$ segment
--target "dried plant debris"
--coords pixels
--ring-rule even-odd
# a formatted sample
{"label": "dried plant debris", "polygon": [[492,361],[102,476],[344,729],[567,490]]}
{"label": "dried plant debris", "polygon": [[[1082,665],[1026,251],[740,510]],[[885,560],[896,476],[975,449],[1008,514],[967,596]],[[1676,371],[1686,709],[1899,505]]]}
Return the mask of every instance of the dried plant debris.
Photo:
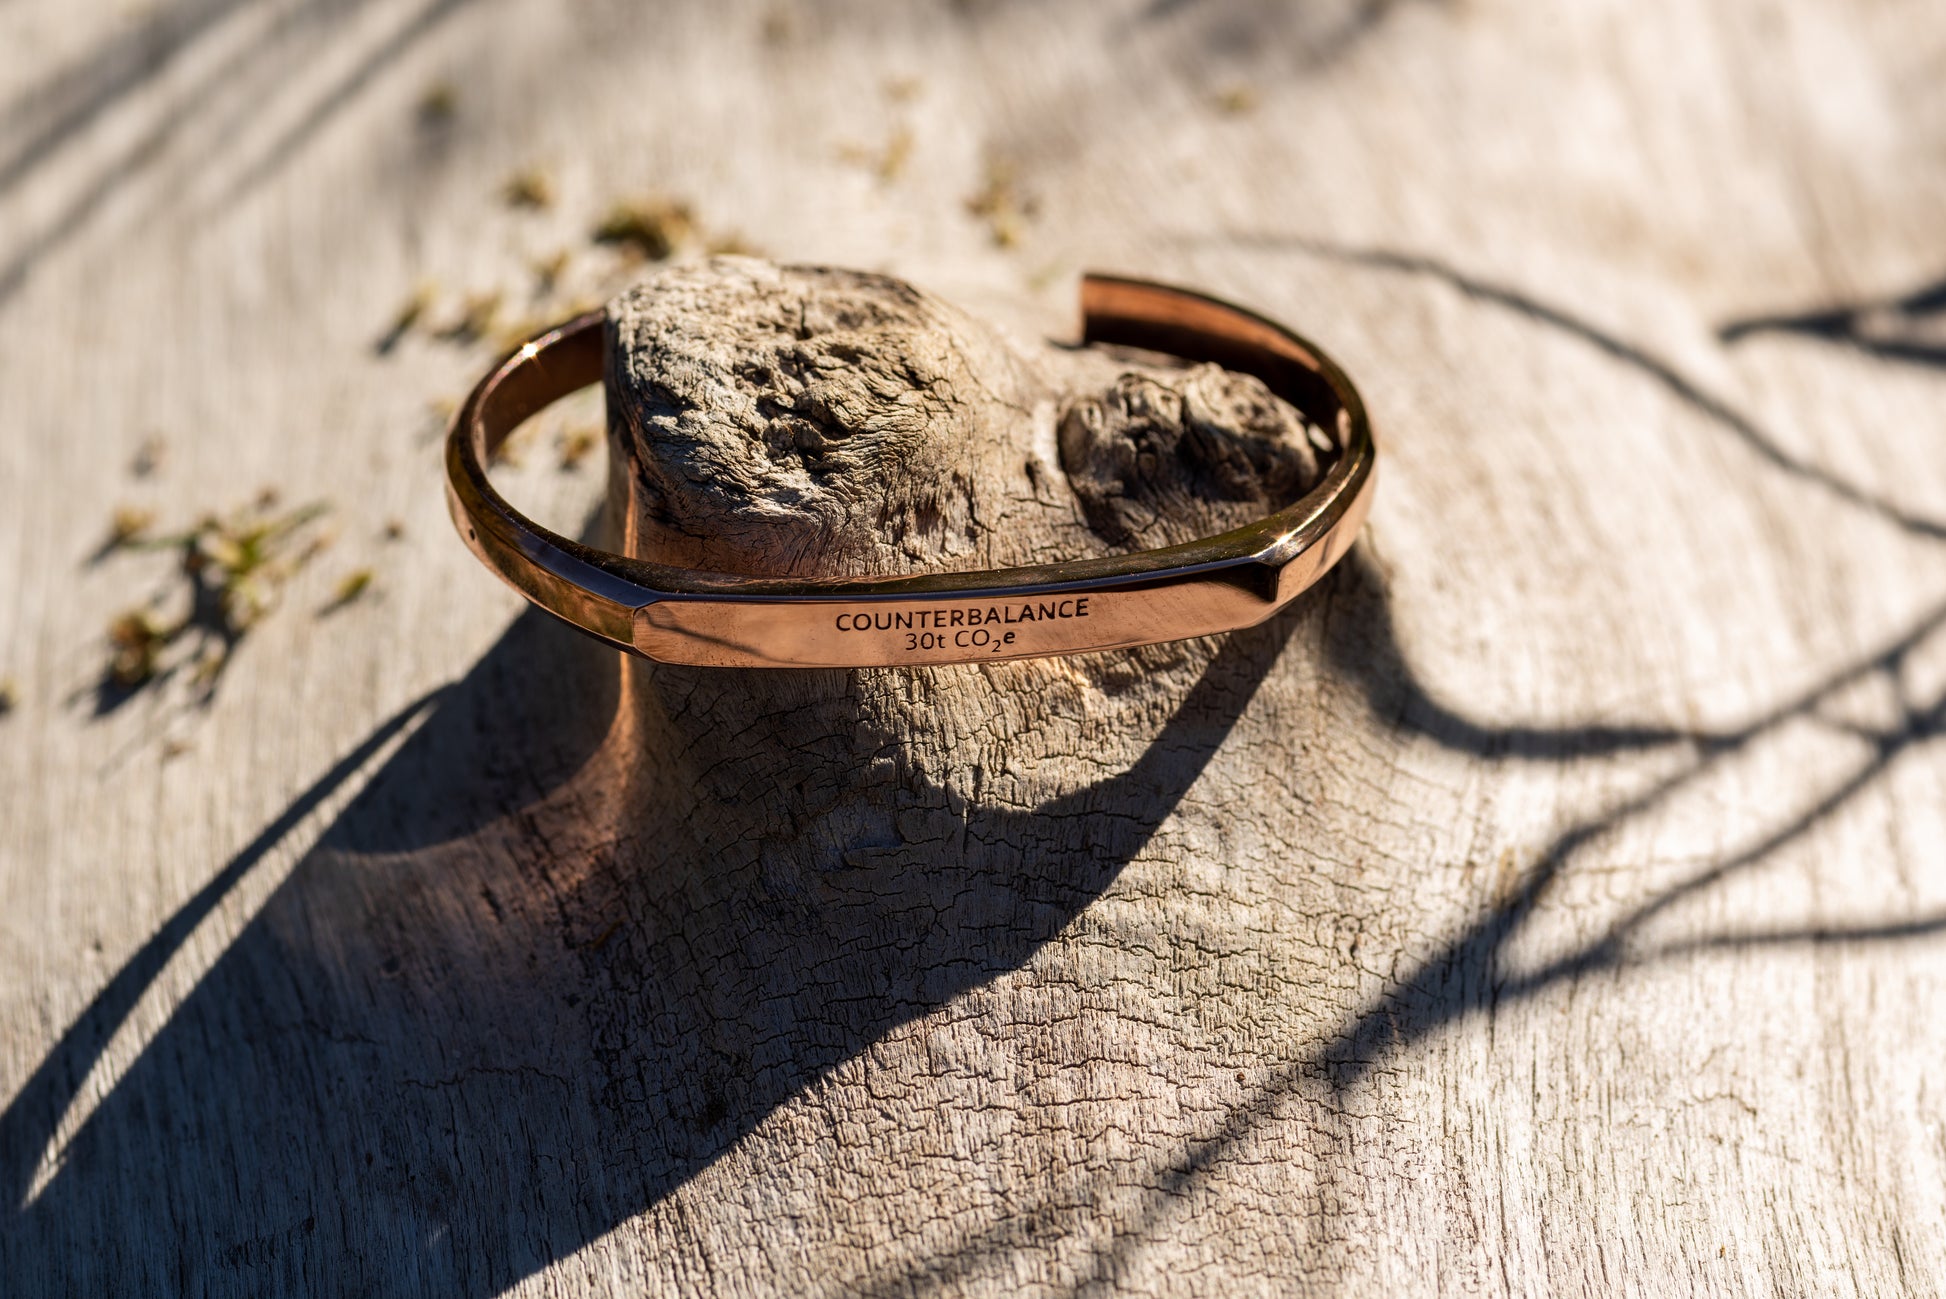
{"label": "dried plant debris", "polygon": [[1240,82],[1228,85],[1217,92],[1212,99],[1213,106],[1221,113],[1233,116],[1245,115],[1255,110],[1259,102],[1259,96],[1254,86]]}
{"label": "dried plant debris", "polygon": [[455,314],[440,331],[439,336],[444,340],[464,345],[474,343],[491,335],[499,315],[503,296],[497,289],[466,294],[461,301]]}
{"label": "dried plant debris", "polygon": [[424,319],[435,303],[438,289],[431,280],[421,280],[400,304],[387,328],[374,345],[374,351],[383,356],[394,350],[407,334]]}
{"label": "dried plant debris", "polygon": [[518,469],[524,467],[526,454],[535,438],[540,421],[530,420],[515,427],[495,446],[489,449],[487,456],[488,467]]}
{"label": "dried plant debris", "polygon": [[535,279],[535,293],[543,297],[556,291],[572,263],[572,251],[564,247],[544,256],[535,259],[530,263]]}
{"label": "dried plant debris", "polygon": [[154,525],[155,515],[151,509],[124,504],[116,507],[111,516],[106,536],[96,555],[98,559],[144,539]]}
{"label": "dried plant debris", "polygon": [[166,624],[150,610],[136,609],[120,614],[109,626],[107,634],[112,653],[107,672],[109,680],[123,689],[132,689],[146,683],[158,675],[160,654],[181,628]]}
{"label": "dried plant debris", "polygon": [[875,170],[876,177],[882,183],[888,184],[896,180],[903,172],[913,150],[914,136],[909,128],[902,126],[895,129],[888,138],[879,156]]}
{"label": "dried plant debris", "polygon": [[369,590],[375,575],[371,568],[357,568],[343,575],[334,586],[330,599],[320,612],[328,614],[355,602]]}
{"label": "dried plant debris", "polygon": [[[284,585],[330,543],[329,535],[312,526],[328,509],[322,502],[282,511],[275,491],[265,491],[250,505],[227,516],[208,515],[184,532],[159,536],[143,532],[121,543],[118,550],[173,551],[179,556],[177,575],[187,590],[164,593],[149,604],[123,612],[106,631],[110,654],[98,695],[98,709],[104,712],[136,690],[185,670],[206,703],[238,642],[275,607]],[[163,611],[172,604],[182,611],[172,615]]]}
{"label": "dried plant debris", "polygon": [[498,341],[504,334],[501,324],[505,294],[497,288],[465,293],[448,311],[435,312],[436,295],[430,287],[422,285],[402,307],[388,330],[375,345],[375,350],[382,355],[390,352],[415,326],[424,327],[426,336],[465,348],[484,340]]}
{"label": "dried plant debris", "polygon": [[513,173],[502,185],[502,197],[510,207],[526,209],[543,210],[552,207],[555,200],[554,184],[549,173],[538,167],[527,167]]}
{"label": "dried plant debris", "polygon": [[557,442],[558,464],[562,471],[575,471],[600,444],[602,435],[597,430],[585,427],[575,427],[562,431]]}
{"label": "dried plant debris", "polygon": [[986,222],[994,245],[1011,249],[1019,244],[1024,234],[1026,224],[1037,212],[1037,200],[1024,194],[1018,182],[1016,166],[1002,155],[988,154],[981,188],[965,201],[968,212]]}
{"label": "dried plant debris", "polygon": [[856,144],[843,146],[840,150],[840,156],[844,161],[869,171],[881,185],[890,185],[902,174],[913,150],[914,136],[910,128],[900,125],[891,132],[883,145],[875,148]]}
{"label": "dried plant debris", "polygon": [[382,538],[390,543],[402,540],[406,534],[406,527],[402,520],[395,517],[387,520],[382,527],[381,534]]}
{"label": "dried plant debris", "polygon": [[1025,282],[1030,291],[1037,294],[1043,293],[1069,273],[1069,265],[1058,259],[1047,263],[1027,275]]}
{"label": "dried plant debris", "polygon": [[457,116],[459,101],[458,91],[452,82],[441,80],[431,84],[422,93],[415,107],[415,115],[421,126],[429,128],[443,127],[451,123]]}
{"label": "dried plant debris", "polygon": [[618,247],[650,261],[666,260],[693,238],[696,228],[693,212],[687,203],[658,196],[617,202],[591,233],[595,242]]}
{"label": "dried plant debris", "polygon": [[11,677],[0,677],[0,719],[9,716],[18,708],[20,699],[19,687]]}
{"label": "dried plant debris", "polygon": [[167,448],[166,444],[160,436],[151,436],[140,444],[130,462],[130,473],[137,478],[147,478],[158,472],[165,461]]}

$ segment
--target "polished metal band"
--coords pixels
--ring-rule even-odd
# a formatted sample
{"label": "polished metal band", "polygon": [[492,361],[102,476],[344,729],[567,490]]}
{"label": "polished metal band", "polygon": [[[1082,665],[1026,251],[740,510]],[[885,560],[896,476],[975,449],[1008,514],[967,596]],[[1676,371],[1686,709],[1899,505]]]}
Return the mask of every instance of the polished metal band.
{"label": "polished metal band", "polygon": [[1080,286],[1085,341],[1135,346],[1249,373],[1335,432],[1339,448],[1322,481],[1299,501],[1255,523],[1212,537],[1156,550],[1030,567],[883,578],[779,579],[694,571],[585,547],[539,526],[514,509],[490,484],[484,467],[491,453],[527,416],[602,377],[602,312],[583,315],[531,339],[483,378],[458,412],[447,442],[448,506],[465,542],[488,567],[539,607],[611,644],[661,661],[711,666],[848,667],[959,663],[1100,651],[1225,632],[1262,622],[1320,578],[1350,547],[1371,503],[1377,451],[1362,402],[1348,378],[1313,345],[1259,315],[1192,292],[1139,281],[1090,274]]}

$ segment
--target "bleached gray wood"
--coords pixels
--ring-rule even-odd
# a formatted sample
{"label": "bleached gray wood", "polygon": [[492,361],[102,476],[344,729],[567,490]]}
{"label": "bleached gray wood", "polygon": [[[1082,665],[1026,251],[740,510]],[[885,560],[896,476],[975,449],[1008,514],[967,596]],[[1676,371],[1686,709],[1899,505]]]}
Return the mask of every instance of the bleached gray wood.
{"label": "bleached gray wood", "polygon": [[[99,9],[23,0],[0,11],[0,653],[22,701],[0,727],[0,1273],[12,1293],[1250,1293],[1931,1294],[1942,1289],[1942,762],[1946,387],[1937,323],[1946,205],[1946,20],[1921,3],[887,6],[174,3]],[[1020,355],[1071,329],[1072,276],[1085,265],[1181,280],[1251,303],[1319,337],[1366,386],[1387,455],[1374,521],[1348,568],[1284,621],[1228,642],[1069,663],[800,678],[637,672],[518,610],[448,535],[429,404],[459,395],[489,352],[412,332],[385,356],[372,349],[420,279],[437,281],[432,330],[493,288],[507,320],[605,296],[642,273],[587,239],[614,201],[653,191],[690,201],[703,245],[732,235],[780,260],[889,272],[1006,329]],[[249,638],[207,710],[165,690],[93,716],[102,627],[167,578],[162,556],[87,563],[120,500],[183,520],[271,485],[334,501],[338,540]],[[871,569],[1102,540],[978,444],[923,483],[941,505],[889,545],[862,524],[813,558]],[[601,492],[596,468],[561,471],[545,428],[508,480],[549,518],[579,528]],[[537,164],[554,180],[551,209],[509,209],[502,180]],[[369,564],[370,595],[319,617],[338,576]],[[533,260],[575,249],[558,289],[537,295]],[[169,451],[147,479],[127,466],[158,435]]]}

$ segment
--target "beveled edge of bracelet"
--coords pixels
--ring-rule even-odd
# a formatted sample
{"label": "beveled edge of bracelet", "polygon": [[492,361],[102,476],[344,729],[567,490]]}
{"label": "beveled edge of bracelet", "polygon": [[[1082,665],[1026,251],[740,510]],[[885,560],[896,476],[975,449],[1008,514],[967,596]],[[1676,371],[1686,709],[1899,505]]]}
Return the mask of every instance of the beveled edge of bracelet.
{"label": "beveled edge of bracelet", "polygon": [[[486,566],[541,609],[619,648],[664,661],[707,665],[852,667],[964,662],[1098,651],[1219,633],[1262,622],[1323,575],[1348,549],[1370,506],[1377,450],[1363,402],[1347,375],[1314,344],[1262,315],[1199,293],[1141,280],[1090,273],[1081,281],[1082,342],[1122,344],[1220,364],[1257,376],[1287,401],[1303,382],[1322,380],[1338,408],[1338,453],[1321,482],[1293,504],[1252,523],[1212,536],[1153,550],[1034,566],[868,578],[775,578],[687,569],[596,549],[549,531],[520,513],[492,486],[485,471],[486,454],[526,418],[557,399],[602,379],[602,311],[589,312],[542,332],[509,353],[477,384],[455,415],[446,446],[448,508],[463,539]],[[945,601],[971,605],[1096,593],[1144,593],[1157,614],[1151,624],[1069,630],[1073,638],[987,652],[913,654],[847,640],[841,652],[761,643],[791,634],[752,606],[823,606],[908,607]],[[723,630],[739,624],[756,624],[756,632]]]}

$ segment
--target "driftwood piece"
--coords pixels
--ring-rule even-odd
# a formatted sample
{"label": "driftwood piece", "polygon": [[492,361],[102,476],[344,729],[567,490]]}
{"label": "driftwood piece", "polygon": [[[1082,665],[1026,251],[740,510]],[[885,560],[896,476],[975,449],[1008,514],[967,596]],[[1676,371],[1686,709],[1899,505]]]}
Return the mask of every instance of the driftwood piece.
{"label": "driftwood piece", "polygon": [[1324,435],[1252,377],[1161,357],[1039,345],[1028,352],[959,311],[888,277],[725,259],[661,274],[611,307],[609,359],[620,467],[634,466],[640,548],[700,568],[770,575],[823,576],[1027,564],[1182,541],[1248,522],[1299,496],[1316,481]]}
{"label": "driftwood piece", "polygon": [[[1946,198],[1946,18],[1936,5],[1770,0],[1740,6],[1391,3],[533,5],[19,1],[0,8],[0,683],[0,1074],[0,1294],[588,1294],[1934,1294],[1946,1273],[1945,876],[1946,360],[1939,333]],[[867,268],[898,280],[684,263],[655,297],[623,302],[639,399],[618,407],[617,445],[660,495],[642,526],[670,550],[726,567],[869,573],[1096,553],[1237,517],[1311,470],[1290,417],[1220,377],[1059,349],[1081,267],[1190,283],[1288,320],[1343,360],[1374,406],[1385,457],[1373,521],[1345,566],[1280,620],[1222,641],[1055,662],[857,674],[727,674],[634,666],[528,613],[477,569],[441,514],[433,404],[463,392],[519,316],[563,314],[653,273],[736,238],[786,261]],[[171,579],[166,555],[93,557],[118,502],[179,526],[269,487],[331,501],[338,538],[243,641],[207,707],[170,684],[124,699],[97,688],[109,621]],[[566,529],[584,527],[601,489],[555,448],[583,415],[541,426],[504,479]],[[816,329],[728,334],[793,296],[833,309]],[[369,566],[370,588],[326,614],[342,577]]]}
{"label": "driftwood piece", "polygon": [[[1130,1064],[1268,1034],[1283,1012],[1256,980],[1223,972],[1235,908],[1270,926],[1320,881],[1252,877],[1254,867],[1286,857],[1302,834],[1305,776],[1231,765],[1227,800],[1196,788],[1288,641],[1319,637],[1316,609],[1242,636],[1080,658],[909,671],[732,673],[628,664],[613,757],[627,783],[613,803],[618,846],[592,881],[604,913],[630,917],[611,942],[616,994],[591,1008],[617,1052],[602,1072],[637,1089],[618,1109],[647,1167],[676,1182],[766,1131],[764,1161],[826,1176],[827,1121],[785,1121],[778,1108],[805,1092],[870,1100],[861,1121],[914,1167],[960,1168],[971,1146],[1020,1150],[1022,1182],[980,1193],[1026,1231],[1043,1196],[1130,1197],[1144,1190],[1143,1160],[1074,1159],[1074,1142],[1097,1125],[1140,1134],[1183,1132],[1201,1110],[1166,1073],[1128,1075]],[[821,573],[1000,564],[1105,551],[1068,474],[1116,517],[1154,516],[1142,542],[1205,534],[1263,511],[1266,490],[1308,486],[1317,464],[1304,421],[1250,378],[1008,342],[966,316],[885,277],[727,261],[666,273],[615,304],[611,348],[618,472],[639,476],[644,546],[730,571]],[[938,1205],[866,1192],[882,1170],[865,1161],[842,1238],[869,1255],[926,1228]],[[1201,488],[1153,449],[1197,438],[1190,466],[1267,465],[1271,481],[1205,472]],[[1157,943],[1208,930],[1210,952],[1158,962]],[[1250,1055],[1222,1049],[1215,1085],[1228,1093]],[[833,1283],[827,1263],[798,1274],[792,1284]],[[1138,896],[1110,899],[1134,866]],[[1093,1007],[1111,1015],[1076,1040]],[[1260,751],[1289,757],[1291,736]]]}

